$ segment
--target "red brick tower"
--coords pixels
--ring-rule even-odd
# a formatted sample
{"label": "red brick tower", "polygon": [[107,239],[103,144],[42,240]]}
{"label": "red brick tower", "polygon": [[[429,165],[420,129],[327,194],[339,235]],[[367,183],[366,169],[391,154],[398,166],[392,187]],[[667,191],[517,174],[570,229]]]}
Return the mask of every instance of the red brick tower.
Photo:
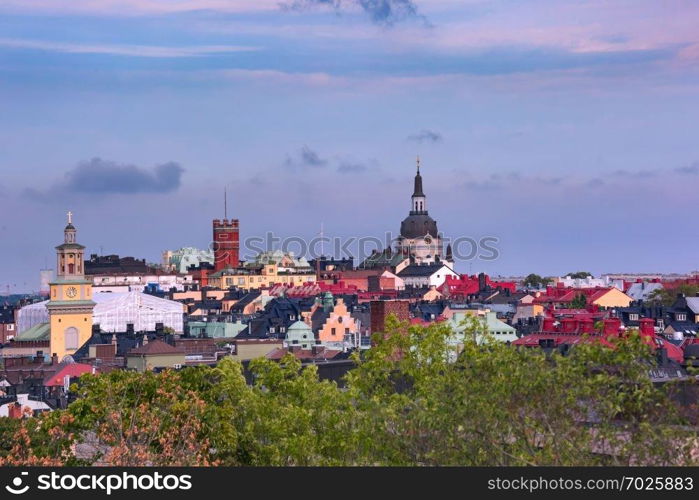
{"label": "red brick tower", "polygon": [[219,271],[227,267],[237,268],[239,264],[239,219],[233,219],[230,220],[226,219],[220,220],[216,218],[213,222],[213,239],[215,263],[214,262],[215,271]]}

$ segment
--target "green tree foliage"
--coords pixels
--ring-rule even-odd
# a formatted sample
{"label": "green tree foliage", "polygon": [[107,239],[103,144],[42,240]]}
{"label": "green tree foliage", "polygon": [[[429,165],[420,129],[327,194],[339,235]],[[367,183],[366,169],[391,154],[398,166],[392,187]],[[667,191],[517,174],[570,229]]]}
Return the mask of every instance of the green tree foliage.
{"label": "green tree foliage", "polygon": [[679,294],[683,294],[687,297],[693,297],[699,295],[699,285],[683,284],[673,288],[663,288],[655,290],[649,295],[648,302],[669,307],[675,302]]}
{"label": "green tree foliage", "polygon": [[584,279],[588,277],[591,277],[593,275],[589,272],[585,271],[579,271],[575,272],[570,272],[565,275],[573,279]]}
{"label": "green tree foliage", "polygon": [[[376,346],[355,359],[357,367],[349,373],[342,389],[333,382],[319,380],[315,366],[304,368],[291,354],[278,362],[262,359],[250,363],[254,384],[247,384],[240,364],[227,358],[216,367],[198,367],[158,374],[117,371],[96,376],[86,374],[74,388],[81,397],[66,409],[18,424],[0,420],[2,442],[11,442],[18,425],[25,426],[33,459],[72,464],[78,459],[92,463],[120,465],[208,465],[510,465],[697,464],[689,449],[698,446],[696,427],[677,410],[665,391],[655,387],[647,376],[655,358],[636,333],[624,339],[612,339],[614,350],[595,343],[580,343],[569,356],[547,355],[536,349],[518,349],[488,338],[479,346],[474,339],[485,331],[481,322],[469,317],[464,335],[457,338],[448,325],[412,326],[390,318],[384,333],[375,335]],[[60,442],[92,447],[93,456],[74,456],[75,446],[46,446],[45,434],[60,430]]]}
{"label": "green tree foliage", "polygon": [[574,297],[570,304],[570,308],[575,309],[585,309],[587,305],[587,299],[585,295],[583,294],[579,294]]}
{"label": "green tree foliage", "polygon": [[532,273],[526,276],[523,282],[523,285],[528,288],[540,288],[545,286],[553,282],[553,279],[549,277],[543,277],[537,274]]}

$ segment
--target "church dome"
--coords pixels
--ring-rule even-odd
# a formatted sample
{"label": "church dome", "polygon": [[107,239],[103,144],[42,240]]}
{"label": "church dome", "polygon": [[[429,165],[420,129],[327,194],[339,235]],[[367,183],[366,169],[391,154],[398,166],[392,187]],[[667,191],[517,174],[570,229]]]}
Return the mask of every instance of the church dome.
{"label": "church dome", "polygon": [[421,214],[411,214],[402,221],[401,225],[400,234],[403,238],[412,239],[423,237],[428,234],[433,237],[438,237],[437,222],[425,213]]}

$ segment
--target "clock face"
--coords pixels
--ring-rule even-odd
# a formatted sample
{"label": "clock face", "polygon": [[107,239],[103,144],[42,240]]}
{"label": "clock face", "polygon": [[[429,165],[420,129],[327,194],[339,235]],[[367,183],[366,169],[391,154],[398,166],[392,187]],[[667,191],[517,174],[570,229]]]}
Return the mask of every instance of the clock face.
{"label": "clock face", "polygon": [[76,287],[70,286],[72,287],[68,287],[66,291],[66,295],[71,298],[74,298],[77,294],[78,291]]}

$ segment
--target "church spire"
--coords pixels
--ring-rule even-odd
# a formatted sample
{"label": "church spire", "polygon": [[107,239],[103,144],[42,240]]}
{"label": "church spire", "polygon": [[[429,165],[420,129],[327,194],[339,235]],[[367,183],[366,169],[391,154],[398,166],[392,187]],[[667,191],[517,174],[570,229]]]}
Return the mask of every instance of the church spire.
{"label": "church spire", "polygon": [[64,230],[64,243],[69,244],[76,243],[76,230],[72,222],[72,218],[73,214],[70,210],[67,213],[67,224]]}
{"label": "church spire", "polygon": [[417,160],[417,171],[414,182],[414,190],[413,197],[423,197],[425,196],[423,192],[422,183],[422,178],[420,172],[420,159],[418,155]]}

